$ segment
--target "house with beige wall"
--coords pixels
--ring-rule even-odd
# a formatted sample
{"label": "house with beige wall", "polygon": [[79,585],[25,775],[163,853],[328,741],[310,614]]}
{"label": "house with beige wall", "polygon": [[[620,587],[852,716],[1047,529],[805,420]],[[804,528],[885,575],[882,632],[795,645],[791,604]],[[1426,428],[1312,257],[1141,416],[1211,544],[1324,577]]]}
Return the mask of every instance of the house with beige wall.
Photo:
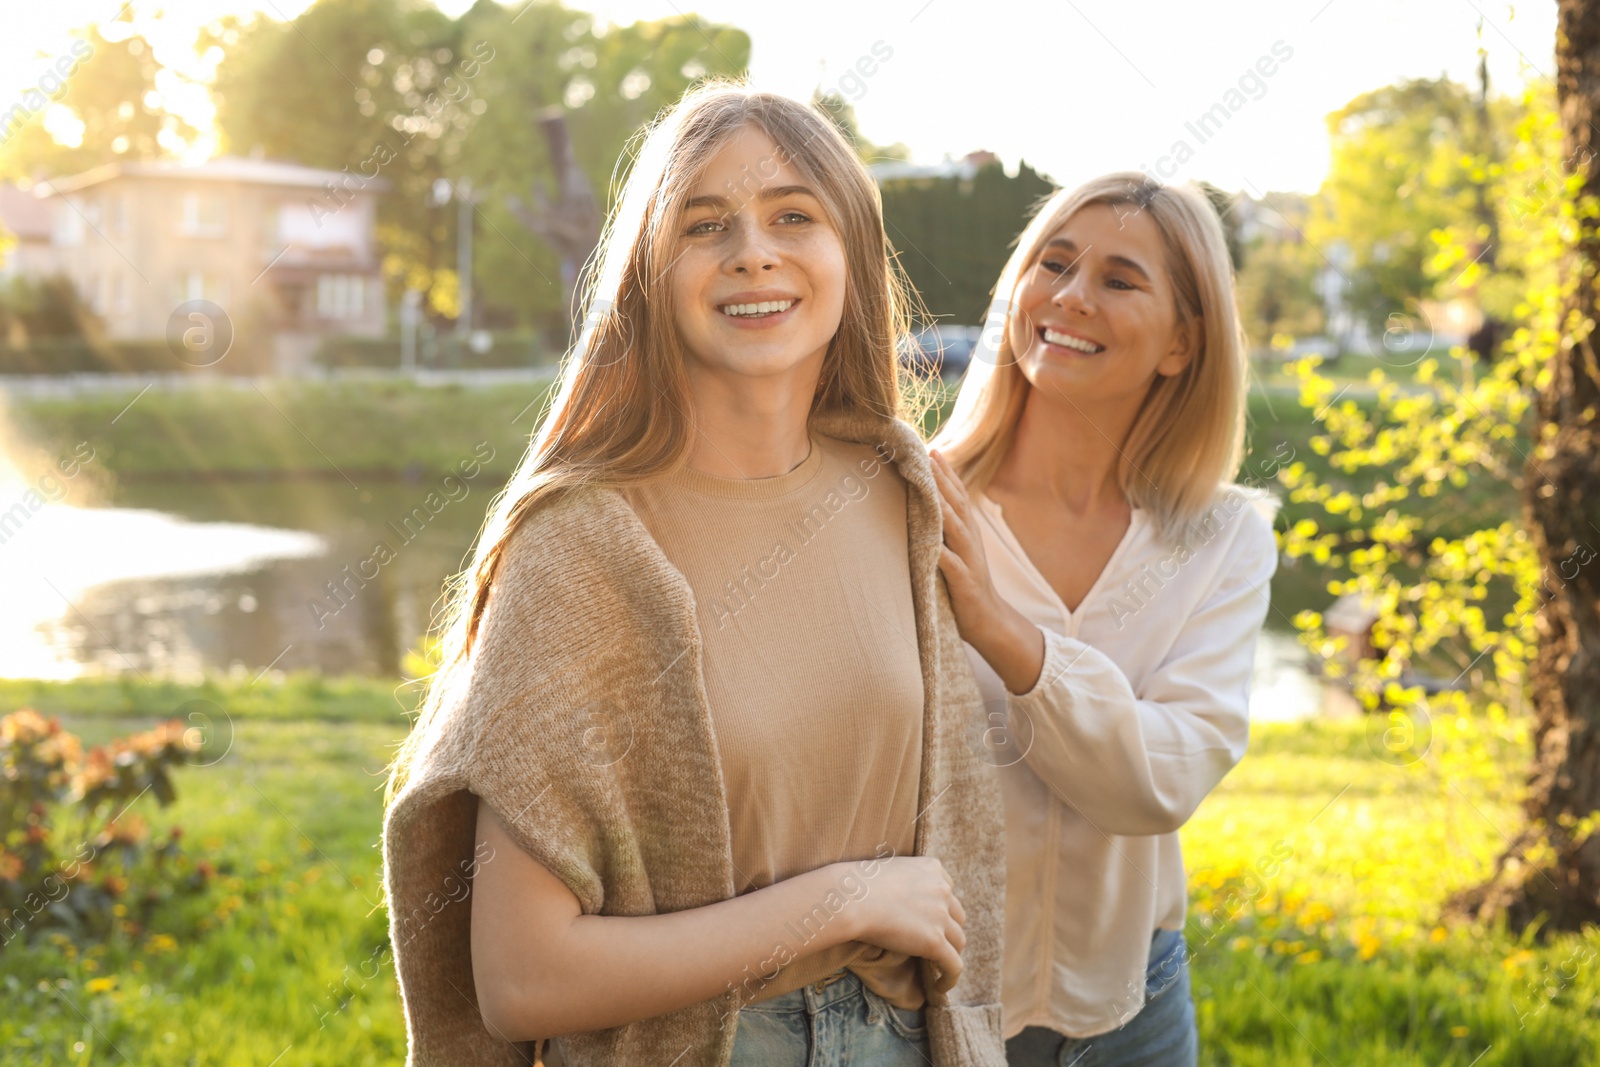
{"label": "house with beige wall", "polygon": [[17,242],[25,257],[11,272],[67,274],[104,322],[107,340],[139,341],[165,338],[173,311],[189,300],[208,300],[224,309],[237,337],[266,342],[278,373],[302,373],[324,338],[335,335],[382,336],[386,327],[383,284],[375,238],[376,193],[388,187],[383,180],[361,180],[359,189],[347,173],[266,160],[224,157],[197,164],[166,162],[112,163],[71,177],[43,180],[20,192],[43,205],[49,221],[48,246],[38,239],[39,215],[19,208],[15,191],[0,199],[0,226],[11,216],[34,232],[30,242]]}

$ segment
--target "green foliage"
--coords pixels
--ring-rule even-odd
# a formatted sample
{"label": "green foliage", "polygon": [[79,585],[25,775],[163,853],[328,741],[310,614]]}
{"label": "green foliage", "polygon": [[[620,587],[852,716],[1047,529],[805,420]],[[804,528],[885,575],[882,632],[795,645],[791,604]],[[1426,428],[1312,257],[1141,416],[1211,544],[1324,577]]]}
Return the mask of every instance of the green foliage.
{"label": "green foliage", "polygon": [[201,750],[203,736],[176,719],[130,737],[85,751],[79,739],[53,719],[26,708],[0,719],[0,949],[19,937],[25,942],[50,929],[64,930],[75,939],[105,940],[115,933],[141,935],[156,910],[173,897],[205,890],[213,869],[205,861],[192,865],[179,846],[181,831],[174,826],[164,839],[152,840],[146,820],[125,810],[148,790],[163,809],[176,800],[170,772]]}
{"label": "green foliage", "polygon": [[560,261],[514,216],[509,202],[555,198],[555,181],[544,136],[535,118],[548,107],[563,108],[575,158],[587,177],[601,212],[608,210],[619,191],[633,141],[646,124],[693,84],[710,77],[740,77],[747,71],[750,43],[745,32],[691,14],[617,27],[599,27],[594,16],[544,0],[525,5],[478,4],[460,20],[463,40],[488,40],[497,52],[472,85],[484,106],[456,156],[446,156],[446,169],[470,176],[481,194],[475,289],[498,325],[535,326],[564,339],[568,328]]}
{"label": "green foliage", "polygon": [[887,181],[881,186],[886,230],[901,264],[935,319],[955,325],[982,324],[993,286],[1011,251],[1012,243],[1042,199],[1054,191],[1055,185],[1023,162],[1015,176],[1008,176],[998,163],[982,167],[971,180],[922,178]]}
{"label": "green foliage", "polygon": [[44,106],[39,107],[23,125],[0,141],[0,179],[26,179],[39,172],[51,177],[74,174],[117,160],[139,161],[168,158],[199,138],[200,132],[163,107],[155,79],[160,67],[148,42],[135,34],[109,41],[101,31],[126,24],[113,22],[80,30],[78,49],[90,49],[86,55],[70,54],[62,58],[78,64],[64,80],[64,87],[48,101],[66,108],[83,127],[81,142],[75,146],[58,143],[43,126]]}
{"label": "green foliage", "polygon": [[1253,347],[1263,347],[1280,342],[1282,338],[1304,337],[1320,333],[1325,327],[1324,306],[1316,287],[1317,272],[1324,265],[1321,257],[1311,245],[1301,242],[1257,240],[1243,252],[1244,265],[1238,272],[1238,293],[1245,332]]}
{"label": "green foliage", "polygon": [[1230,262],[1236,272],[1242,267],[1244,254],[1238,216],[1234,210],[1237,199],[1243,194],[1232,194],[1209,182],[1202,180],[1196,183],[1217,215],[1222,227]]}
{"label": "green foliage", "polygon": [[97,338],[103,331],[101,323],[69,277],[59,274],[36,277],[14,275],[0,290],[0,339],[19,346],[36,339],[67,339],[86,340]]}
{"label": "green foliage", "polygon": [[910,148],[902,143],[883,146],[874,144],[861,133],[853,105],[838,91],[819,91],[813,94],[812,103],[828,115],[865,163],[870,164],[883,161],[908,161],[911,157]]}
{"label": "green foliage", "polygon": [[700,77],[743,74],[750,49],[745,33],[688,16],[618,28],[598,28],[594,16],[545,0],[511,6],[481,3],[452,21],[431,6],[392,0],[322,0],[289,24],[265,17],[227,21],[216,37],[228,54],[217,75],[218,123],[229,150],[285,158],[391,183],[379,201],[378,225],[387,275],[395,289],[422,289],[435,316],[453,317],[458,306],[455,261],[457,206],[432,202],[434,182],[447,178],[457,190],[469,178],[475,203],[474,285],[480,318],[485,322],[565,330],[559,259],[517,221],[507,202],[553,183],[547,149],[535,117],[547,107],[564,108],[576,156],[603,206],[619,156],[640,127]]}
{"label": "green foliage", "polygon": [[[178,770],[179,800],[168,810],[147,812],[154,836],[181,821],[185,846],[200,849],[217,870],[209,892],[171,901],[157,916],[162,931],[137,942],[122,936],[87,945],[50,935],[0,952],[0,1045],[12,1059],[41,1064],[267,1064],[293,1044],[283,1064],[390,1065],[405,1059],[405,1030],[387,937],[387,914],[379,904],[382,767],[407,725],[386,686],[367,680],[326,679],[321,694],[299,681],[248,683],[228,688],[227,709],[234,723],[232,752],[217,765]],[[126,706],[157,710],[204,696],[208,689],[133,681],[126,691]],[[72,723],[86,734],[122,726],[98,710],[90,720]],[[59,703],[89,706],[103,690],[95,683],[80,697],[56,690]]]}
{"label": "green foliage", "polygon": [[[1347,300],[1380,332],[1389,314],[1413,311],[1415,302],[1432,294],[1434,280],[1426,268],[1433,252],[1430,236],[1473,216],[1472,182],[1481,178],[1489,160],[1472,163],[1473,103],[1464,87],[1442,78],[1407,81],[1364,94],[1327,118],[1333,148],[1331,163],[1307,232],[1312,242],[1327,250],[1338,244],[1348,251],[1348,260],[1340,266],[1353,282]],[[1497,106],[1507,124],[1510,106]]]}
{"label": "green foliage", "polygon": [[[1314,511],[1295,521],[1284,534],[1284,551],[1333,569],[1329,594],[1356,594],[1379,615],[1373,635],[1378,657],[1359,661],[1350,682],[1366,708],[1388,705],[1422,723],[1466,710],[1466,692],[1443,692],[1425,700],[1407,673],[1457,674],[1493,716],[1517,708],[1534,651],[1534,620],[1546,580],[1530,538],[1514,515],[1476,515],[1463,524],[1459,500],[1481,483],[1519,485],[1528,445],[1525,428],[1538,380],[1560,341],[1562,285],[1556,268],[1575,226],[1574,197],[1549,193],[1552,177],[1562,173],[1548,88],[1535,86],[1521,103],[1524,114],[1502,165],[1483,169],[1492,180],[1501,231],[1517,242],[1518,268],[1529,281],[1504,358],[1481,371],[1459,349],[1444,360],[1432,352],[1419,359],[1415,385],[1401,385],[1380,367],[1370,374],[1371,403],[1343,396],[1311,359],[1298,364],[1301,405],[1315,412],[1320,431],[1309,444],[1328,464],[1324,474],[1299,459],[1276,472],[1292,503]],[[1327,633],[1319,613],[1305,611],[1295,622],[1337,673],[1347,640]],[[1428,506],[1457,510],[1457,529],[1444,534],[1425,518]],[[1459,244],[1443,253],[1454,262],[1465,252]]]}

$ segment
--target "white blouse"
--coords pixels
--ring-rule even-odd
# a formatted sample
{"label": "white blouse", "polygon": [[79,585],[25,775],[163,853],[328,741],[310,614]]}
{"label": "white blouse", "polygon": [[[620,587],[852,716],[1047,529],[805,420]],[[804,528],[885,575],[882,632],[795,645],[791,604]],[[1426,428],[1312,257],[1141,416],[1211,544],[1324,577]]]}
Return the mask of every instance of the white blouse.
{"label": "white blouse", "polygon": [[1076,611],[1070,612],[1015,539],[998,504],[981,493],[972,496],[996,590],[1046,634],[1046,654],[1040,678],[1028,693],[1014,696],[972,646],[966,647],[985,700],[988,728],[982,731],[985,757],[999,766],[1006,808],[1007,878],[1003,1003],[1005,1037],[1039,1025],[1078,1038],[1117,1029],[1143,1007],[1146,963],[1154,931],[1185,926],[1186,885],[1177,831],[1244,753],[1248,739],[1248,697],[1256,639],[1268,609],[1269,582],[1278,560],[1268,506],[1231,487],[1222,492],[1186,547],[1162,542],[1145,512],[1135,507],[1128,531]]}

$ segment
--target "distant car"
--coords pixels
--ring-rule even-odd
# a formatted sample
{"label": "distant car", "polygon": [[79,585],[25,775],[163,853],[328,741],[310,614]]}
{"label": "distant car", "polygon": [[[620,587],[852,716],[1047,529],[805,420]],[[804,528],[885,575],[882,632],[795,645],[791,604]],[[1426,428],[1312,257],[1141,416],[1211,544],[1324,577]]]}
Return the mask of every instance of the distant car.
{"label": "distant car", "polygon": [[916,334],[909,345],[902,349],[900,356],[902,366],[937,372],[941,378],[948,380],[959,378],[966,370],[981,335],[980,327],[941,325],[925,329]]}

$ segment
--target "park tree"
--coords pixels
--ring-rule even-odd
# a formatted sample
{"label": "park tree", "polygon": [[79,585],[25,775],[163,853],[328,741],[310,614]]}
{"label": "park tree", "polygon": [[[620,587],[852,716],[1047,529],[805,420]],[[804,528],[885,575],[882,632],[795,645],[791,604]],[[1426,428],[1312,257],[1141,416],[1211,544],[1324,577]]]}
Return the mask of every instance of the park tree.
{"label": "park tree", "polygon": [[391,184],[379,201],[379,235],[386,275],[395,289],[420,288],[436,318],[452,319],[460,308],[455,267],[457,204],[436,204],[432,192],[441,178],[473,200],[475,320],[489,325],[541,326],[563,337],[567,313],[561,254],[526,225],[527,206],[556,189],[542,117],[561,108],[573,153],[588,176],[603,211],[617,161],[640,128],[698,78],[744,73],[750,48],[746,34],[690,16],[614,28],[552,0],[510,6],[481,2],[454,20],[415,0],[321,0],[290,23],[264,17],[220,22],[216,34],[227,54],[217,77],[218,121],[227,149],[379,178]]}
{"label": "park tree", "polygon": [[1042,200],[1056,189],[1052,182],[1022,161],[1015,175],[1009,175],[997,161],[978,168],[970,179],[955,177],[919,177],[888,180],[881,184],[886,232],[901,264],[935,320],[954,325],[982,324],[994,285],[1009,255],[1011,243]]}
{"label": "park tree", "polygon": [[1519,927],[1545,915],[1553,927],[1570,929],[1600,920],[1600,837],[1593,833],[1600,813],[1600,559],[1600,354],[1593,331],[1600,312],[1600,158],[1600,1],[1561,0],[1558,11],[1556,86],[1564,148],[1556,199],[1562,207],[1564,250],[1559,285],[1545,296],[1559,323],[1537,377],[1531,449],[1523,472],[1523,497],[1528,530],[1549,581],[1537,620],[1537,649],[1531,677],[1534,753],[1525,803],[1527,824],[1499,859],[1494,880],[1468,897],[1481,916],[1505,915]]}
{"label": "park tree", "polygon": [[[1418,302],[1436,295],[1437,275],[1430,267],[1437,251],[1433,235],[1442,231],[1476,231],[1495,160],[1483,153],[1495,141],[1481,130],[1480,114],[1490,114],[1489,103],[1479,104],[1466,87],[1445,78],[1407,81],[1365,93],[1328,117],[1332,159],[1308,227],[1308,236],[1320,248],[1342,247],[1348,254],[1350,286],[1345,300],[1379,334],[1394,324],[1390,316],[1416,317]],[[1514,122],[1515,105],[1503,102],[1493,108],[1494,121],[1504,125]]]}
{"label": "park tree", "polygon": [[[463,49],[457,24],[432,7],[395,0],[322,0],[288,23],[259,13],[245,19],[229,15],[209,30],[201,45],[216,44],[225,51],[213,87],[221,145],[224,153],[256,156],[351,173],[350,186],[373,179],[389,183],[378,203],[378,238],[384,250],[386,275],[400,286],[427,291],[434,311],[444,314],[454,310],[453,242],[447,226],[452,212],[431,202],[432,183],[446,175],[449,150],[470,128],[472,97],[444,85],[471,87],[464,67],[480,60]],[[332,211],[339,205],[333,194],[307,196]]]}
{"label": "park tree", "polygon": [[[144,161],[174,157],[201,133],[165,107],[157,79],[162,70],[149,43],[121,20],[79,30],[71,52],[57,59],[68,62],[67,76],[25,92],[0,131],[0,179],[28,181],[64,177],[113,161]],[[51,107],[61,108],[66,121],[50,129],[45,126]],[[169,69],[164,77],[178,77]]]}
{"label": "park tree", "polygon": [[[739,77],[747,71],[750,43],[745,32],[691,15],[610,27],[592,15],[543,0],[520,7],[479,4],[462,17],[464,36],[493,43],[498,56],[473,83],[482,107],[471,132],[450,156],[449,169],[470,178],[478,196],[483,233],[475,259],[480,297],[517,323],[542,327],[551,337],[563,337],[570,326],[573,252],[554,247],[544,232],[552,225],[551,210],[563,201],[586,212],[582,198],[565,188],[551,160],[552,146],[566,147],[587,180],[600,214],[609,210],[641,129],[692,85],[709,77]],[[559,119],[560,136],[552,140],[551,119]]]}
{"label": "park tree", "polygon": [[1284,337],[1304,337],[1320,333],[1325,325],[1324,308],[1317,287],[1318,268],[1324,263],[1313,247],[1302,241],[1259,237],[1242,248],[1243,265],[1238,271],[1238,297],[1246,334],[1252,347],[1265,347]]}
{"label": "park tree", "polygon": [[857,155],[867,164],[892,161],[910,161],[911,155],[909,147],[900,141],[890,145],[879,145],[866,138],[861,132],[853,104],[838,90],[819,91],[813,93],[812,103],[827,114],[856,151]]}
{"label": "park tree", "polygon": [[[1313,411],[1317,430],[1303,456],[1290,448],[1260,472],[1287,487],[1285,550],[1297,568],[1321,568],[1330,594],[1355,596],[1373,613],[1372,655],[1352,657],[1348,636],[1329,632],[1320,612],[1302,611],[1294,622],[1372,714],[1369,740],[1386,760],[1432,777],[1442,791],[1493,777],[1491,749],[1504,743],[1532,747],[1532,765],[1519,797],[1527,814],[1486,879],[1445,901],[1447,915],[1569,929],[1600,919],[1600,840],[1592,836],[1600,808],[1600,469],[1600,366],[1591,336],[1600,296],[1600,172],[1593,121],[1600,118],[1600,3],[1562,0],[1556,86],[1534,82],[1516,104],[1518,117],[1493,161],[1469,154],[1460,164],[1484,174],[1502,247],[1489,268],[1473,250],[1485,220],[1437,228],[1434,266],[1462,274],[1462,285],[1517,284],[1522,288],[1499,359],[1485,365],[1463,347],[1444,352],[1434,336],[1389,336],[1366,383],[1338,386],[1309,359],[1298,364],[1302,405]],[[1271,445],[1258,428],[1255,455]]]}

